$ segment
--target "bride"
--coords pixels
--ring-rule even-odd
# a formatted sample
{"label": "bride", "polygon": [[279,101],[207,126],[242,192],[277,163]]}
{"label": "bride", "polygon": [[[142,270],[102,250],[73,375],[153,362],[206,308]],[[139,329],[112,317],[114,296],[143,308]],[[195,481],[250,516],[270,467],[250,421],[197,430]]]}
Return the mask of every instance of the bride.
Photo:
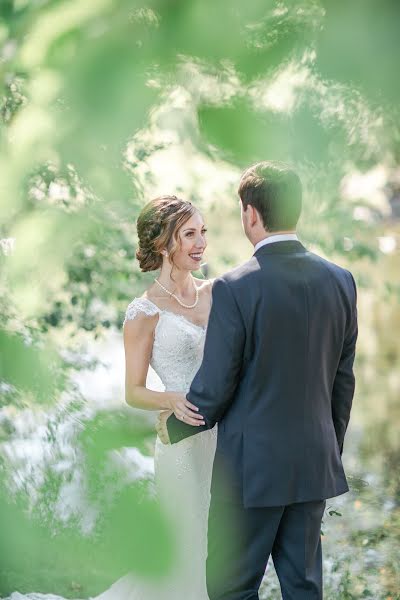
{"label": "bride", "polygon": [[[206,247],[206,229],[201,215],[193,205],[174,196],[163,196],[150,201],[140,213],[137,224],[138,246],[136,254],[141,270],[146,272],[160,270],[159,275],[141,298],[135,298],[127,308],[124,324],[124,341],[126,364],[126,402],[131,406],[145,410],[174,412],[176,417],[194,426],[204,425],[204,421],[195,406],[181,396],[189,390],[191,382],[201,364],[207,324],[211,305],[211,282],[197,279],[191,273],[198,270]],[[94,600],[208,600],[206,585],[207,525],[210,494],[211,475],[216,445],[216,427],[172,445],[163,445],[157,437],[155,451],[155,474],[157,493],[175,535],[176,557],[172,568],[166,577],[156,582],[138,581],[133,575],[127,574]],[[146,389],[146,377],[150,364],[166,387],[163,392]],[[36,594],[22,595],[14,592],[9,600],[58,600],[59,596]]]}

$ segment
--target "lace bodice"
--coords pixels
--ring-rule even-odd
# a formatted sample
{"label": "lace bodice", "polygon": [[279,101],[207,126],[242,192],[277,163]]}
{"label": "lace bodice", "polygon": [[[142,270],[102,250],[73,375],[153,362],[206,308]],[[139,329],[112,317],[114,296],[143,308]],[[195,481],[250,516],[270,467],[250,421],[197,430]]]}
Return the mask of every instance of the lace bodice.
{"label": "lace bodice", "polygon": [[125,321],[133,319],[140,313],[152,316],[158,314],[159,318],[155,329],[153,349],[150,363],[164,385],[166,390],[171,391],[187,392],[194,377],[201,364],[203,354],[206,328],[195,324],[182,315],[170,311],[162,310],[149,300],[144,298],[135,298],[128,306],[125,317]]}

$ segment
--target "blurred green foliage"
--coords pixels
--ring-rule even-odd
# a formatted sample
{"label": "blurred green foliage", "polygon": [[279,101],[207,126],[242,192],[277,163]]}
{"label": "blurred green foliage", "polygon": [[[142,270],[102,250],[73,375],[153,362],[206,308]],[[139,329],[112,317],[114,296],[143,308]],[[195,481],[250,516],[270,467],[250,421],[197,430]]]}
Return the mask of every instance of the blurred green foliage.
{"label": "blurred green foliage", "polygon": [[[17,238],[15,258],[7,260],[5,288],[11,289],[29,317],[38,319],[42,328],[66,323],[91,330],[120,323],[122,309],[132,287],[131,272],[138,268],[134,265],[134,220],[139,208],[148,197],[145,183],[131,170],[124,169],[122,155],[130,136],[145,128],[152,110],[174,86],[188,87],[197,116],[200,136],[195,141],[199,152],[215,149],[214,160],[226,160],[239,169],[252,161],[268,157],[294,162],[322,209],[316,215],[313,234],[329,220],[330,232],[319,236],[318,243],[331,251],[330,239],[343,236],[343,223],[351,227],[353,207],[342,201],[337,192],[343,176],[353,168],[376,164],[386,152],[388,162],[396,147],[396,137],[383,113],[391,103],[390,82],[396,81],[394,65],[387,59],[388,49],[396,43],[389,35],[379,47],[375,36],[368,36],[369,27],[375,25],[381,38],[396,19],[398,9],[395,3],[352,5],[309,0],[302,2],[220,2],[211,6],[199,0],[137,2],[96,0],[89,2],[3,2],[0,35],[2,50],[0,87],[3,98],[3,119],[0,167],[2,174],[2,236]],[[210,91],[201,94],[180,71],[182,64],[193,59],[210,77]],[[99,320],[89,313],[93,297],[117,308],[112,317]],[[219,94],[227,64],[236,77],[228,98]],[[366,245],[350,232],[355,252]],[[373,75],[377,71],[382,80],[378,95]],[[353,72],[361,61],[365,70],[357,70],[359,82]],[[130,162],[138,164],[146,157],[140,154]],[[363,40],[364,55],[360,56],[359,39]],[[194,137],[188,127],[183,136]],[[367,58],[374,53],[374,65]]]}
{"label": "blurred green foliage", "polygon": [[[397,35],[400,5],[393,0],[260,0],[213,2],[196,0],[0,0],[0,239],[0,345],[0,404],[12,415],[0,422],[0,438],[6,442],[15,437],[18,418],[28,408],[68,401],[61,411],[63,421],[75,419],[82,425],[77,442],[89,497],[102,499],[108,485],[104,476],[108,453],[133,444],[145,451],[150,431],[134,416],[130,421],[125,414],[76,416],[74,405],[84,406],[70,376],[89,365],[84,345],[121,325],[125,308],[132,296],[141,294],[149,280],[135,265],[135,219],[141,206],[150,198],[166,171],[176,176],[165,193],[178,193],[194,201],[208,218],[211,274],[217,274],[248,256],[249,248],[240,232],[235,189],[241,170],[253,161],[271,158],[291,162],[300,173],[306,190],[300,234],[309,247],[350,266],[354,270],[362,296],[360,309],[367,333],[361,335],[358,367],[366,383],[364,407],[370,417],[361,449],[364,460],[377,461],[384,472],[388,494],[399,502],[399,483],[391,476],[400,454],[398,439],[393,435],[399,384],[393,373],[399,354],[395,333],[399,323],[398,254],[383,256],[377,239],[389,232],[399,239],[398,223],[388,220],[388,199],[396,198],[399,149]],[[44,559],[55,572],[63,569],[65,556],[71,554],[71,574],[79,563],[98,576],[110,555],[109,580],[129,567],[144,571],[152,563],[156,572],[168,568],[159,554],[149,562],[158,535],[161,550],[174,546],[157,505],[144,499],[139,485],[125,486],[113,505],[106,508],[92,552],[75,523],[53,540],[54,522],[45,527],[40,511],[35,522],[27,518],[28,506],[2,501],[6,543],[16,541],[3,572],[21,569],[16,547],[21,548],[30,566],[24,587],[43,584],[35,575]],[[51,419],[46,428],[53,449],[38,501],[51,512],[67,476],[53,468],[59,457]],[[387,182],[377,203],[364,188],[350,200],[342,190],[347,177],[382,167]],[[385,397],[385,415],[378,412],[375,403],[378,388]],[[199,190],[202,179],[212,184],[204,196]],[[138,546],[138,536],[148,541],[148,554]],[[47,555],[34,558],[37,548],[47,548]],[[11,478],[4,460],[4,485]],[[123,530],[126,541],[115,554]],[[3,588],[13,589],[13,577]],[[342,584],[350,591],[351,577]],[[68,590],[79,597],[81,589]]]}

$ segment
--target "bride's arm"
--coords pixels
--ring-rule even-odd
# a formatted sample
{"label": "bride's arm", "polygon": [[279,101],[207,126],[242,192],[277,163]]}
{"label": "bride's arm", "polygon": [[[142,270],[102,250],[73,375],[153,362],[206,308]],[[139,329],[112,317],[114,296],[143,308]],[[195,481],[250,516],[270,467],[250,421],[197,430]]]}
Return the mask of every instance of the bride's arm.
{"label": "bride's arm", "polygon": [[154,332],[158,319],[158,315],[147,315],[139,312],[134,319],[126,320],[124,326],[125,368],[125,399],[128,405],[139,409],[160,411],[167,410],[180,414],[185,413],[186,422],[199,426],[204,423],[195,406],[190,403],[185,397],[169,391],[160,392],[146,389],[146,381],[154,340]]}
{"label": "bride's arm", "polygon": [[150,390],[146,388],[146,379],[153,347],[154,335],[154,330],[158,319],[158,315],[150,316],[143,314],[138,314],[134,319],[125,321],[124,328],[125,368],[125,399],[128,405],[137,408],[148,410],[171,410],[171,399],[169,392],[159,392]]}

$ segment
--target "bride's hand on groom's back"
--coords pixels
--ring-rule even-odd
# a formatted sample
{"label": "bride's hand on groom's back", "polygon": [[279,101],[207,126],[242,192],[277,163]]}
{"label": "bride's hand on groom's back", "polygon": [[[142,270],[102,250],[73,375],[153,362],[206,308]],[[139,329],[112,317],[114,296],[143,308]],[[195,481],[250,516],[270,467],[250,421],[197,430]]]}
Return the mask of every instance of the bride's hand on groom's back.
{"label": "bride's hand on groom's back", "polygon": [[171,411],[175,414],[176,418],[190,425],[197,426],[204,425],[205,423],[202,416],[198,413],[198,408],[188,401],[185,395],[180,393],[172,392],[168,392],[169,407]]}

